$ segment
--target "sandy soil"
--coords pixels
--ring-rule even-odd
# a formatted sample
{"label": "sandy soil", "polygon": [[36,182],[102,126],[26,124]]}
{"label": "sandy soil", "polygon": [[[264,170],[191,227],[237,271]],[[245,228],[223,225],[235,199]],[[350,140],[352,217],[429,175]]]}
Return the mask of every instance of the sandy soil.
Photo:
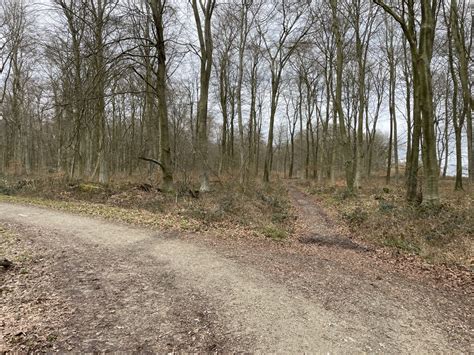
{"label": "sandy soil", "polygon": [[0,203],[0,225],[15,235],[2,243],[16,265],[12,270],[0,271],[1,292],[0,351],[36,350],[81,351],[194,351],[327,352],[336,353],[359,352],[381,352],[385,353],[472,352],[472,298],[469,293],[446,289],[429,281],[390,271],[392,266],[373,257],[367,248],[341,235],[324,211],[295,188],[290,192],[306,230],[296,241],[285,243],[231,239],[222,236],[162,233],[34,207]]}

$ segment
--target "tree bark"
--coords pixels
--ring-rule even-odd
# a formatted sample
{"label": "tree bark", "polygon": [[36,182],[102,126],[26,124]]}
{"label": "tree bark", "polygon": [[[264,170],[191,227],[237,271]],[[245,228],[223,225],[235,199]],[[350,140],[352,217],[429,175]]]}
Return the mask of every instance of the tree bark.
{"label": "tree bark", "polygon": [[[200,88],[197,117],[198,132],[197,145],[198,160],[200,172],[200,191],[205,192],[210,191],[209,174],[208,149],[208,121],[207,117],[208,113],[208,104],[209,84],[212,67],[213,55],[213,43],[211,29],[211,22],[214,9],[216,4],[216,0],[207,0],[203,2],[195,0],[191,0],[195,22],[199,40],[200,48]],[[203,29],[199,7],[203,13],[204,19],[204,27]]]}
{"label": "tree bark", "polygon": [[164,28],[163,15],[165,11],[163,0],[150,0],[150,4],[154,21],[156,41],[155,45],[156,49],[156,54],[158,62],[156,86],[156,90],[158,101],[158,112],[159,132],[160,136],[159,143],[159,157],[161,162],[162,178],[162,189],[166,191],[173,191],[173,171],[171,155],[171,149],[169,135],[169,121],[168,114],[167,91],[166,49],[165,47]]}

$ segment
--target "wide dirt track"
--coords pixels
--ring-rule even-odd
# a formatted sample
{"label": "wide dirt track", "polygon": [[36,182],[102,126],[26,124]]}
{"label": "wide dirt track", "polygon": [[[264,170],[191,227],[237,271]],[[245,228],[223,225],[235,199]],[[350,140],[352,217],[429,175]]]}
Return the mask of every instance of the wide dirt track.
{"label": "wide dirt track", "polygon": [[37,207],[0,203],[0,223],[18,235],[18,243],[10,248],[25,248],[31,256],[27,273],[14,270],[0,272],[2,284],[2,316],[0,350],[131,351],[203,351],[320,352],[342,353],[359,352],[408,353],[445,352],[469,352],[472,341],[469,319],[472,302],[468,295],[449,293],[429,284],[416,283],[400,274],[387,272],[366,255],[367,251],[350,241],[337,236],[328,217],[296,190],[291,190],[291,195],[302,219],[311,226],[307,242],[311,244],[312,252],[301,254],[283,247],[265,248],[259,244],[236,242],[214,236],[196,236],[178,233],[163,233]]}

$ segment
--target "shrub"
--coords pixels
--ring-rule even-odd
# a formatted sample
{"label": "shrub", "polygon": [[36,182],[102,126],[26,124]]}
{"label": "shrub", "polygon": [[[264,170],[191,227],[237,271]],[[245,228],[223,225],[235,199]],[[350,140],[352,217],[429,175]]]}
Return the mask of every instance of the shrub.
{"label": "shrub", "polygon": [[421,250],[419,246],[414,243],[402,238],[386,238],[383,242],[384,245],[390,247],[402,250],[410,253],[419,254]]}
{"label": "shrub", "polygon": [[258,193],[260,199],[265,202],[265,203],[271,210],[271,219],[273,223],[281,224],[287,221],[289,217],[289,203],[285,198],[280,195],[275,194],[271,195],[266,194],[260,191]]}
{"label": "shrub", "polygon": [[8,195],[12,195],[15,193],[15,189],[11,186],[10,185],[6,179],[0,179],[0,194]]}
{"label": "shrub", "polygon": [[336,199],[342,201],[355,197],[356,197],[356,194],[354,192],[347,189],[344,189],[336,194]]}
{"label": "shrub", "polygon": [[359,226],[364,223],[368,219],[369,215],[367,211],[363,210],[361,207],[357,207],[351,212],[347,212],[343,213],[343,217],[350,225],[355,226]]}
{"label": "shrub", "polygon": [[379,211],[383,213],[387,213],[395,209],[396,207],[395,205],[385,200],[379,200]]}
{"label": "shrub", "polygon": [[218,209],[224,213],[228,213],[232,212],[235,208],[235,199],[233,195],[234,194],[228,194],[218,200]]}
{"label": "shrub", "polygon": [[276,241],[280,241],[284,240],[287,236],[287,232],[284,230],[273,225],[269,225],[269,226],[264,227],[262,231],[263,235]]}

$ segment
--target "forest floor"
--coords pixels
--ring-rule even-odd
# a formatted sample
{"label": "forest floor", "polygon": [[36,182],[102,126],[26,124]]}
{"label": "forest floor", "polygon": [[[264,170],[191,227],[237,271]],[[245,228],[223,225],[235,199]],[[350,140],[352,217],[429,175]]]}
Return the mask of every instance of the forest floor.
{"label": "forest floor", "polygon": [[295,220],[292,233],[283,239],[280,232],[269,233],[270,238],[245,236],[239,237],[218,228],[206,230],[165,230],[158,225],[132,226],[97,213],[95,217],[78,215],[43,207],[0,201],[0,253],[14,262],[14,267],[0,272],[1,294],[0,351],[212,351],[319,352],[448,353],[473,351],[472,311],[474,287],[471,270],[429,265],[423,261],[397,256],[351,235],[319,200],[295,184],[290,184],[288,194]]}
{"label": "forest floor", "polygon": [[466,183],[463,191],[453,191],[454,181],[448,178],[440,180],[439,186],[441,201],[440,206],[430,206],[414,203],[410,204],[405,199],[405,188],[402,180],[387,184],[383,178],[371,180],[358,191],[356,196],[348,194],[343,186],[329,186],[308,181],[301,181],[297,184],[304,192],[312,196],[315,203],[323,206],[340,225],[346,227],[345,233],[364,243],[389,250],[401,255],[420,260],[432,265],[467,268],[474,272],[474,187]]}

